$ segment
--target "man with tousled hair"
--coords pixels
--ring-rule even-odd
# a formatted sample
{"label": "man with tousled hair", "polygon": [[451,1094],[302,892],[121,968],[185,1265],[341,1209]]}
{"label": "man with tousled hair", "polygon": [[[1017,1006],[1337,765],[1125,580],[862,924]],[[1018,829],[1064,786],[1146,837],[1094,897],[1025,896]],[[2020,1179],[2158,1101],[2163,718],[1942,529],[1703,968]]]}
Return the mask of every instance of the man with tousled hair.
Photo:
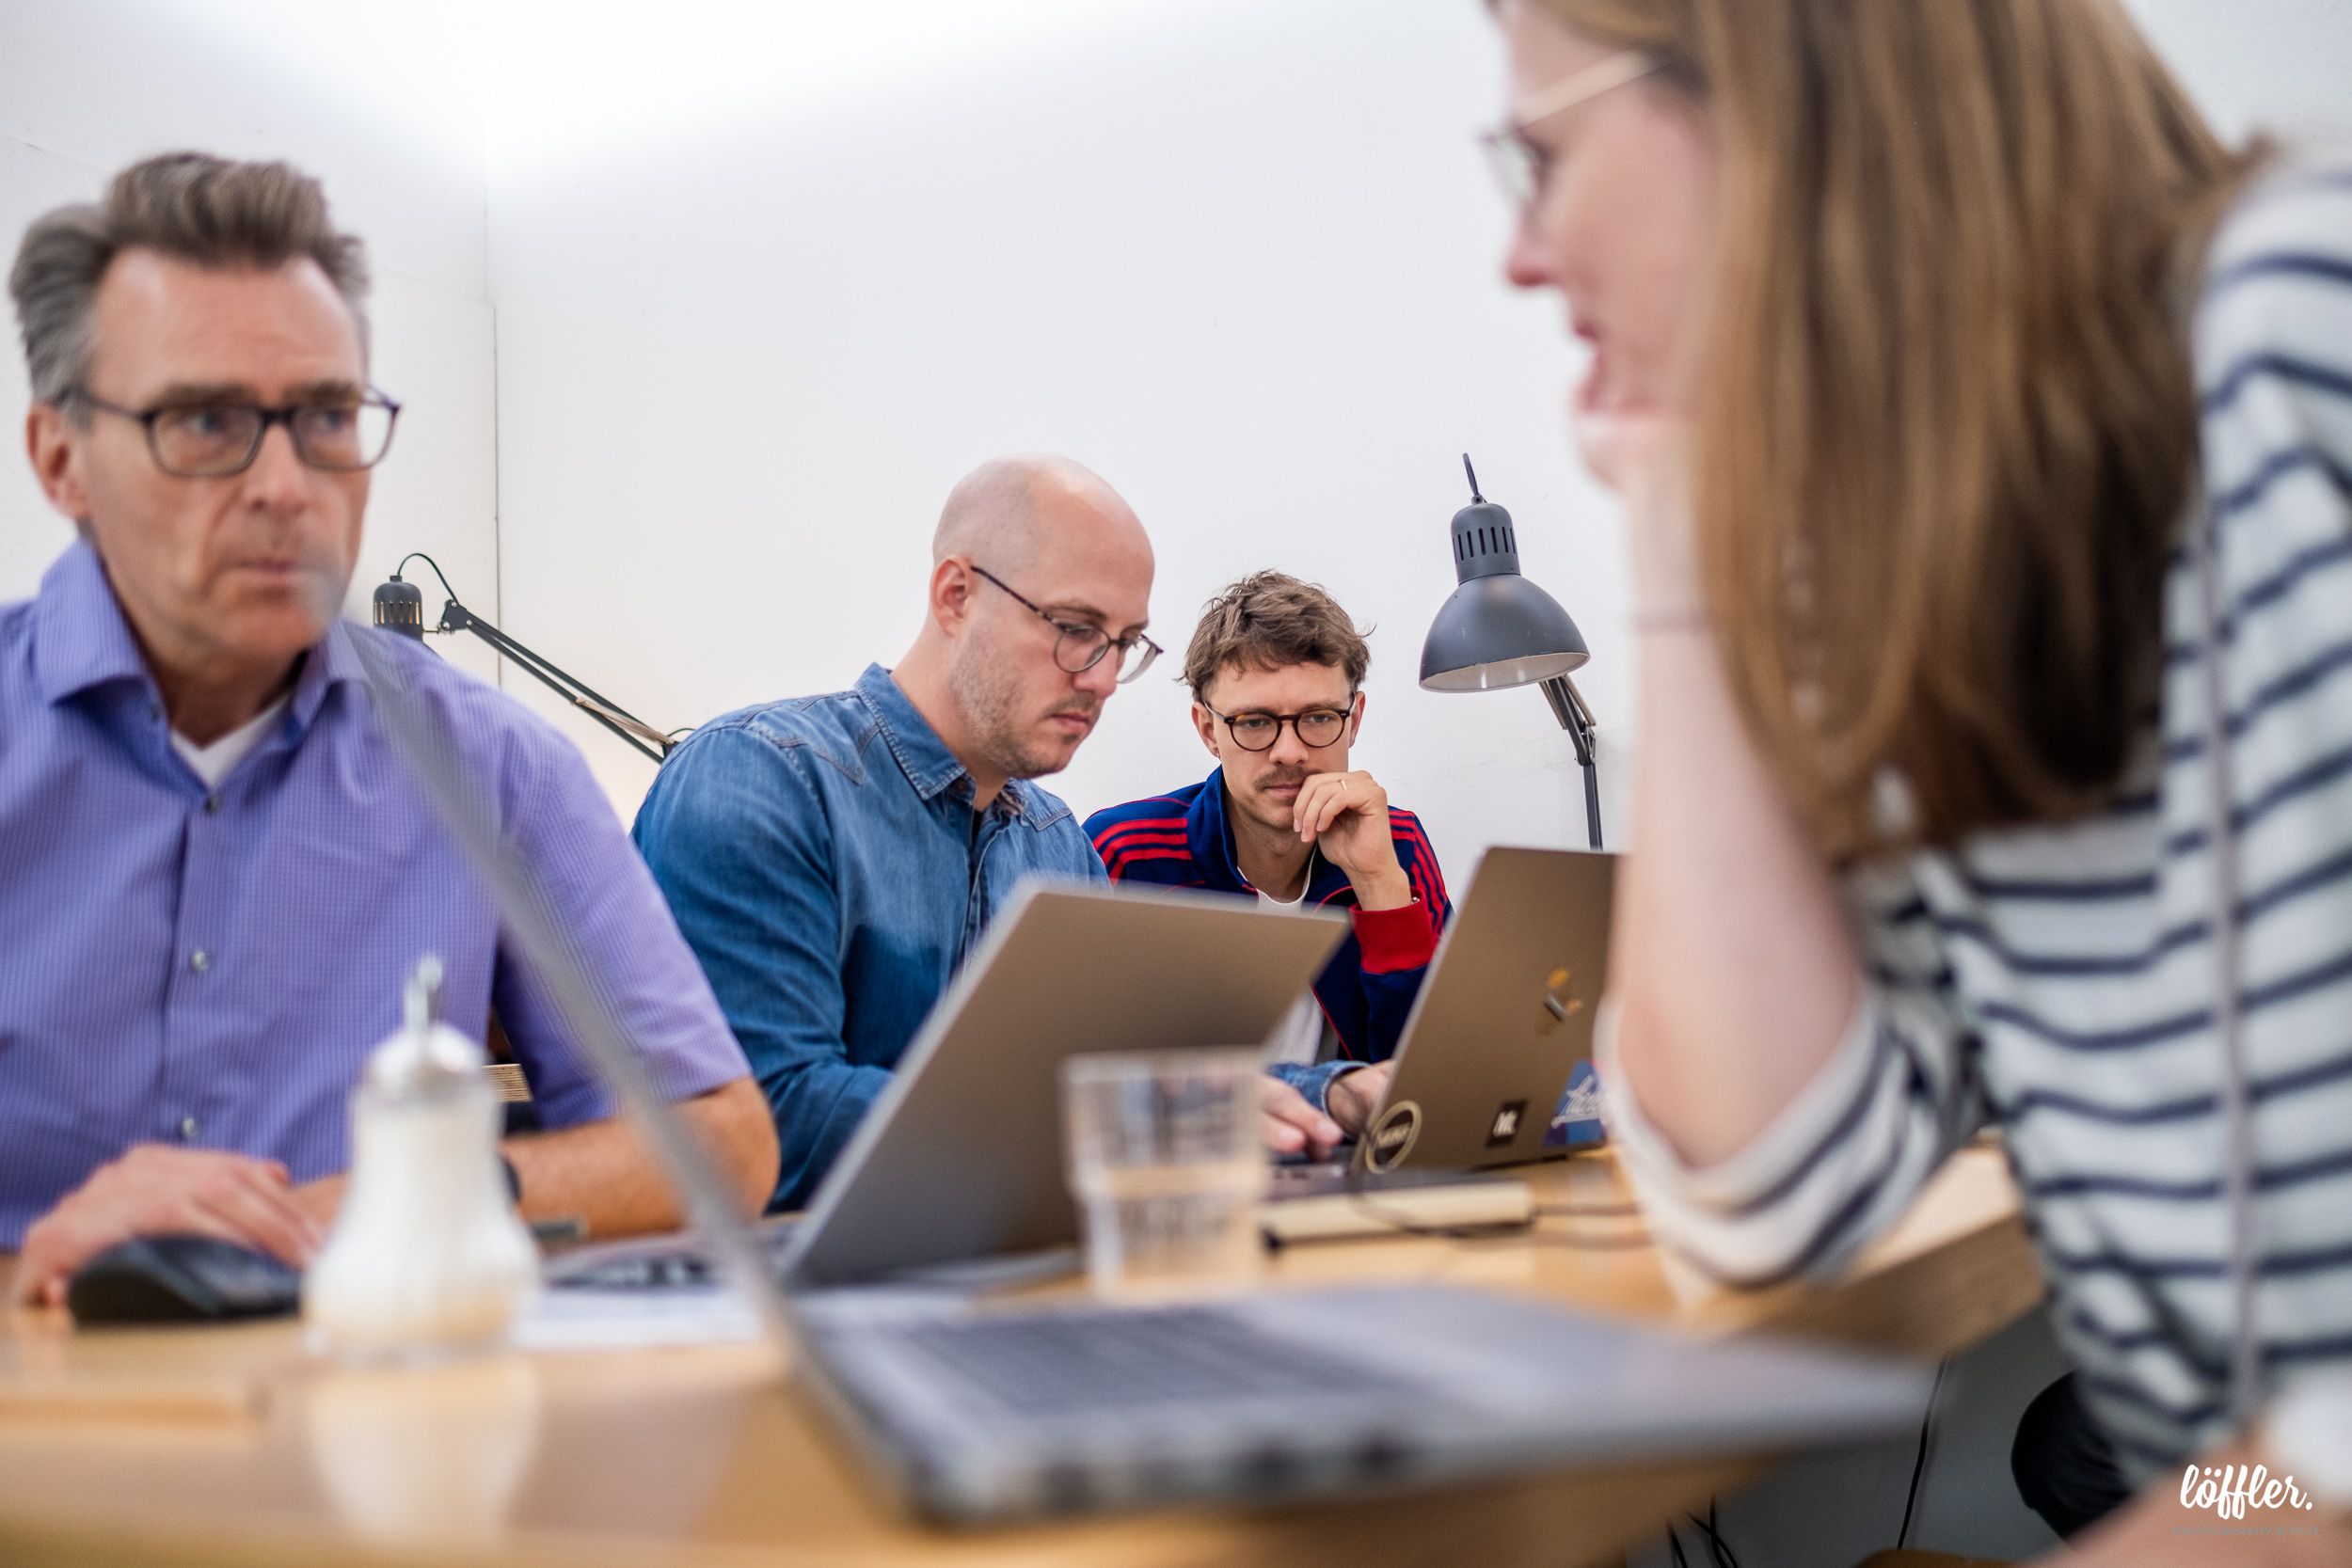
{"label": "man with tousled hair", "polygon": [[535,975],[504,943],[494,907],[376,724],[354,639],[373,637],[484,793],[506,845],[545,868],[544,886],[650,1069],[751,1207],[774,1167],[773,1133],[718,1007],[582,760],[554,731],[497,691],[408,642],[338,620],[358,551],[371,467],[387,452],[397,406],[368,385],[361,242],[334,230],[319,185],[290,167],[183,153],[151,159],[120,173],[101,203],[53,211],[27,230],[10,274],[32,386],[25,441],[37,481],[79,532],[28,602],[0,608],[0,1250],[21,1249],[14,1294],[55,1303],[83,1261],[130,1237],[190,1231],[303,1262],[337,1209],[349,1153],[347,1100],[368,1052],[400,1022],[404,978],[426,954],[441,960],[444,1016],[479,1038],[494,1008],[532,1089],[543,1132],[502,1146],[526,1216],[579,1219],[603,1234],[666,1227],[680,1218],[667,1183],[612,1109]]}
{"label": "man with tousled hair", "polygon": [[1417,817],[1395,806],[1371,774],[1350,768],[1350,750],[1360,731],[1370,649],[1351,619],[1323,588],[1266,570],[1234,583],[1207,606],[1189,645],[1184,675],[1193,693],[1192,720],[1217,766],[1202,783],[1095,813],[1086,830],[1114,880],[1203,888],[1254,897],[1264,907],[1346,909],[1352,932],[1277,1037],[1272,1070],[1348,1132],[1359,1132],[1385,1091],[1392,1055],[1451,909],[1437,858]]}

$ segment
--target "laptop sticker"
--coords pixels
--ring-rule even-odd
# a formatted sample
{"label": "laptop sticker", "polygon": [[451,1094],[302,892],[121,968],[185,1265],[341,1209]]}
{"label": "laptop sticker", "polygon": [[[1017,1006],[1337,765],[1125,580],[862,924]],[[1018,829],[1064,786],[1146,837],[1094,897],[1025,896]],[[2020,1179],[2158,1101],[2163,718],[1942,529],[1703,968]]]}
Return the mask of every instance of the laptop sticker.
{"label": "laptop sticker", "polygon": [[1393,1169],[1409,1154],[1421,1130],[1422,1113],[1416,1101],[1405,1101],[1384,1110],[1366,1136],[1363,1146],[1364,1164],[1374,1173],[1384,1173]]}

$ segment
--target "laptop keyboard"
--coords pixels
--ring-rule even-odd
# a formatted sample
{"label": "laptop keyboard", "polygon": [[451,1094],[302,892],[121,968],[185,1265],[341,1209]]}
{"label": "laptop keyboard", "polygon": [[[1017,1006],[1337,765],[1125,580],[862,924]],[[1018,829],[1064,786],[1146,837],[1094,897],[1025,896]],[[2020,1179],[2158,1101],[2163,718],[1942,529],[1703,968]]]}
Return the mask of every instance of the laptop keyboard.
{"label": "laptop keyboard", "polygon": [[913,1325],[865,1324],[858,1332],[877,1334],[998,1413],[1036,1417],[1081,1415],[1156,1405],[1248,1398],[1279,1400],[1409,1394],[1417,1386],[1381,1371],[1364,1360],[1324,1354],[1295,1339],[1265,1334],[1229,1310],[1211,1306],[993,1315]]}
{"label": "laptop keyboard", "polygon": [[[545,1278],[549,1288],[622,1291],[705,1289],[723,1283],[723,1272],[700,1242],[691,1238],[673,1243],[634,1243],[611,1251],[601,1248],[585,1256],[555,1256],[547,1265]],[[755,1233],[755,1243],[775,1276],[781,1278],[798,1218],[763,1224]]]}

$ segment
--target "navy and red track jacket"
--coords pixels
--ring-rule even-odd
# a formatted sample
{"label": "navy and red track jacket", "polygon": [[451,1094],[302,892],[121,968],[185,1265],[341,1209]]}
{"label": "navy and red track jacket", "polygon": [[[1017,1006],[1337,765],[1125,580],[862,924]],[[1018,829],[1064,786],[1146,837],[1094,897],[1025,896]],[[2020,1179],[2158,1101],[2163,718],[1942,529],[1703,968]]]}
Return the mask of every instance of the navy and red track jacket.
{"label": "navy and red track jacket", "polygon": [[[1415,903],[1393,910],[1368,911],[1356,909],[1356,894],[1344,871],[1318,857],[1306,895],[1309,906],[1349,909],[1352,929],[1314,984],[1314,991],[1339,1042],[1339,1061],[1329,1069],[1284,1075],[1320,1106],[1330,1077],[1349,1065],[1384,1060],[1392,1055],[1451,910],[1438,860],[1417,816],[1391,805],[1391,835],[1399,861],[1416,895]],[[1257,895],[1237,866],[1220,768],[1199,784],[1096,812],[1086,822],[1086,831],[1113,879]]]}

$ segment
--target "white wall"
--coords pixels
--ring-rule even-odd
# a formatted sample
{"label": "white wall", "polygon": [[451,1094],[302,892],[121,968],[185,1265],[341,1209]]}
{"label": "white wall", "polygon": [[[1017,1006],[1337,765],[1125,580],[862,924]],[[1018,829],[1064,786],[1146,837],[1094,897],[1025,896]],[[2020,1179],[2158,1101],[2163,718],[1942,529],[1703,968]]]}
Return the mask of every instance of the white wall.
{"label": "white wall", "polygon": [[2352,98],[2344,87],[2352,63],[2352,5],[2337,0],[2125,0],[2126,5],[2222,135],[2234,141],[2263,128],[2290,140],[2340,143],[2352,135]]}
{"label": "white wall", "polygon": [[[1471,134],[1496,114],[1500,52],[1477,5],[1420,0],[1009,0],[747,8],[682,2],[648,26],[627,8],[492,6],[492,262],[499,318],[501,511],[508,629],[664,729],[750,702],[846,685],[869,659],[895,661],[917,626],[930,527],[953,480],[993,452],[1048,448],[1093,465],[1136,505],[1159,549],[1153,630],[1180,649],[1205,597],[1242,572],[1272,564],[1322,580],[1376,631],[1364,763],[1424,816],[1458,880],[1486,841],[1581,842],[1581,803],[1566,740],[1535,690],[1439,697],[1416,689],[1420,639],[1453,583],[1446,525],[1465,494],[1457,452],[1471,450],[1489,495],[1514,508],[1529,573],[1570,608],[1597,652],[1585,677],[1613,769],[1627,708],[1621,556],[1604,507],[1574,470],[1560,426],[1571,365],[1556,306],[1510,294],[1497,280],[1507,214],[1478,163]],[[1120,696],[1059,788],[1082,811],[1204,774],[1179,686],[1159,672]],[[626,812],[650,778],[651,766],[583,725],[577,730]]]}
{"label": "white wall", "polygon": [[[1420,636],[1449,585],[1442,527],[1460,496],[1453,453],[1466,445],[1520,524],[1529,574],[1564,599],[1596,650],[1581,684],[1600,713],[1611,837],[1619,834],[1629,685],[1622,557],[1608,508],[1568,457],[1559,408],[1574,364],[1551,304],[1511,296],[1495,276],[1505,216],[1475,165],[1469,134],[1495,114],[1499,55],[1479,6],[1408,0],[898,0],[887,6],[670,4],[659,22],[614,1],[491,0],[491,233],[501,371],[500,476],[508,628],[662,727],[693,723],[745,702],[836,687],[902,649],[916,623],[927,531],[952,480],[992,452],[1046,447],[1093,464],[1137,504],[1161,550],[1154,628],[1179,646],[1201,600],[1231,577],[1270,563],[1324,580],[1378,630],[1364,761],[1423,816],[1457,869],[1489,841],[1581,842],[1568,748],[1534,691],[1438,698],[1413,684]],[[2336,0],[2131,0],[2135,9],[2232,135],[2258,118],[2300,134],[2344,124],[2336,83],[2352,52],[2352,7]],[[1121,696],[1058,788],[1083,810],[1201,772],[1175,685],[1153,679]],[[583,723],[571,725],[626,815],[652,767]]]}
{"label": "white wall", "polygon": [[[156,0],[0,0],[0,229],[9,255],[27,223],[57,204],[96,199],[113,171],[147,153],[189,147],[238,157],[284,157],[323,179],[339,222],[368,240],[374,269],[374,379],[405,404],[392,454],[378,471],[355,601],[363,613],[368,593],[407,548],[428,549],[486,614],[497,605],[494,341],[487,272],[484,160],[484,25],[480,0],[404,0],[398,8],[366,10],[271,0],[215,0],[202,6]],[[19,454],[27,392],[10,312],[9,369],[0,374],[0,601],[25,596],[72,532],[50,509]],[[485,674],[496,661],[472,646],[451,654]]]}

